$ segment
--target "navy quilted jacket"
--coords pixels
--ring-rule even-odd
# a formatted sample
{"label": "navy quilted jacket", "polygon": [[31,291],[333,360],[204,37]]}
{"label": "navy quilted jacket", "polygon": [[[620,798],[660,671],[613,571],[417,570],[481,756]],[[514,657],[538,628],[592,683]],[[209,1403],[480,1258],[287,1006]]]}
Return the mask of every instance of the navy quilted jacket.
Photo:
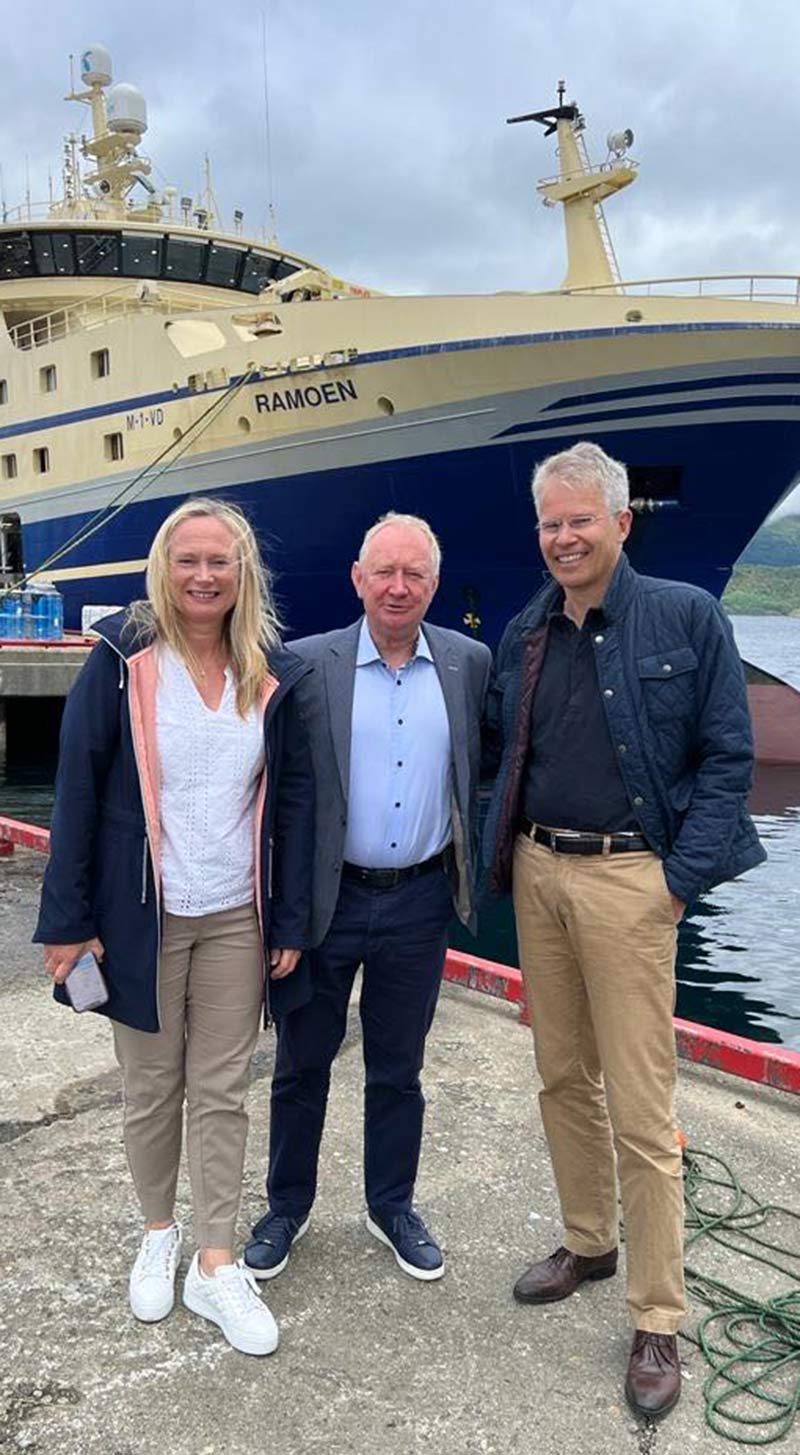
{"label": "navy quilted jacket", "polygon": [[[687,904],[717,883],[735,877],[766,858],[745,805],[752,775],[753,747],[743,671],[728,620],[717,601],[699,587],[638,575],[622,554],[603,603],[605,626],[593,635],[598,683],[623,782],[645,839],[662,859],[669,890]],[[497,894],[510,889],[511,857],[525,757],[528,748],[531,706],[545,650],[548,612],[562,600],[562,589],[551,580],[508,625],[498,650],[487,710],[487,760],[497,775],[486,824],[483,850],[491,887]]]}

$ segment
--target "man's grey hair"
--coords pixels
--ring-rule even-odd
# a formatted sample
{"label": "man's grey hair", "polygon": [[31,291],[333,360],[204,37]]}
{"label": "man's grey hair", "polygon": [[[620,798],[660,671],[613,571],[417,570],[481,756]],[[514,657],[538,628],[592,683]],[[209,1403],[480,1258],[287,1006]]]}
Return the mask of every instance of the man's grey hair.
{"label": "man's grey hair", "polygon": [[390,511],[379,518],[365,533],[358,555],[358,564],[363,565],[369,546],[376,535],[385,527],[391,525],[398,525],[417,529],[425,536],[430,550],[432,572],[438,579],[441,563],[441,550],[439,542],[431,527],[427,521],[418,516]]}
{"label": "man's grey hair", "polygon": [[629,507],[629,482],[625,465],[609,456],[595,443],[583,440],[567,450],[548,457],[537,466],[532,477],[532,492],[537,514],[541,514],[541,500],[546,487],[555,479],[572,490],[591,488],[600,491],[609,514],[616,515]]}

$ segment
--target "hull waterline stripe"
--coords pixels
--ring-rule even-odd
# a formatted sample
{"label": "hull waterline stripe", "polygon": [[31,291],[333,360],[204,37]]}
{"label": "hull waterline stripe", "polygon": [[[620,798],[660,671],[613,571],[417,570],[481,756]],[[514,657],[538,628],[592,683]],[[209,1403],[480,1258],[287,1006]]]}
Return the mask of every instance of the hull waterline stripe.
{"label": "hull waterline stripe", "polygon": [[570,395],[545,405],[545,411],[557,411],[623,399],[632,404],[641,397],[719,388],[729,389],[733,386],[763,388],[770,385],[797,386],[800,393],[800,373],[785,373],[733,374],[726,376],[696,378],[623,388],[617,388],[594,392]]}
{"label": "hull waterline stripe", "polygon": [[[712,323],[689,322],[678,324],[624,325],[587,329],[562,330],[516,335],[506,335],[429,343],[361,354],[346,365],[348,369],[380,362],[458,352],[507,348],[647,334],[714,332],[751,332],[800,331],[800,322],[775,321]],[[132,412],[175,400],[191,398],[202,399],[214,393],[223,393],[246,378],[244,374],[231,378],[227,384],[197,391],[186,388],[172,389],[47,416],[0,427],[0,440],[95,418],[109,417],[124,412]],[[296,372],[287,369],[285,374],[254,380],[251,387],[258,388],[284,377],[296,377]],[[304,378],[328,371],[331,366],[321,365],[301,371]]]}
{"label": "hull waterline stripe", "polygon": [[747,409],[748,412],[763,408],[781,408],[788,419],[793,416],[788,412],[800,409],[800,398],[790,395],[767,395],[724,399],[719,398],[679,401],[672,403],[655,401],[640,407],[610,409],[594,414],[561,415],[513,425],[493,437],[498,440],[521,434],[546,430],[551,431],[576,426],[590,428],[611,421],[642,420],[646,418],[693,413],[704,416],[713,415],[716,411]]}
{"label": "hull waterline stripe", "polygon": [[[48,569],[43,575],[49,581],[53,582],[114,576],[144,572],[147,565],[147,558],[142,559],[102,563],[71,568],[57,568],[52,570]],[[35,581],[35,575],[30,578]]]}

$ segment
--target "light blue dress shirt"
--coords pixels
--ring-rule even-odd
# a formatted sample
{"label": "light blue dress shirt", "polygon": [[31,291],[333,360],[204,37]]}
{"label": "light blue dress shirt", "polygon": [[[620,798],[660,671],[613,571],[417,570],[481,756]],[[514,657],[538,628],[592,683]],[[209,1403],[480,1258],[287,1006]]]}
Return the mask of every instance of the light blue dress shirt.
{"label": "light blue dress shirt", "polygon": [[403,868],[423,861],[442,851],[451,842],[451,740],[444,697],[428,644],[421,631],[415,656],[403,668],[391,669],[382,659],[363,620],[357,654],[352,717],[348,814],[344,853],[345,861],[369,868]]}

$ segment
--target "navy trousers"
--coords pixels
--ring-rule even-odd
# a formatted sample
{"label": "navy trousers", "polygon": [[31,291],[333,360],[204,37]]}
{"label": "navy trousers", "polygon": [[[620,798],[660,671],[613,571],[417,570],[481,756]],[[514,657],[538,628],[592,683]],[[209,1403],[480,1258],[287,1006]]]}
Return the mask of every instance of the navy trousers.
{"label": "navy trousers", "polygon": [[271,1212],[300,1218],[308,1212],[316,1194],[318,1152],[323,1130],[332,1064],[345,1035],[348,1003],[358,966],[364,965],[360,1002],[365,1070],[364,1138],[364,1175],[367,1206],[385,1215],[410,1209],[419,1158],[425,1102],[420,1083],[425,1040],[435,1013],[447,946],[447,929],[452,913],[452,891],[445,872],[439,869],[387,889],[378,889],[343,880],[335,914],[324,942],[311,956],[313,994],[310,1002],[278,1020],[276,1061],[272,1087],[268,1195]]}

